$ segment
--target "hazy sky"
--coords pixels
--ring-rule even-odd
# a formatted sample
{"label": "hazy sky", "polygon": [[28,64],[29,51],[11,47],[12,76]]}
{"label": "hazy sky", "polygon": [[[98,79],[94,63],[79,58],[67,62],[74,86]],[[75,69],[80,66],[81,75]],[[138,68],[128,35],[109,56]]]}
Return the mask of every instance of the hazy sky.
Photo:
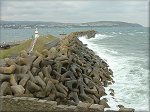
{"label": "hazy sky", "polygon": [[148,17],[149,9],[148,4],[149,6],[149,0],[111,0],[113,1],[107,0],[104,1],[100,0],[90,0],[86,1],[82,0],[70,0],[72,1],[66,0],[67,1],[55,0],[50,1],[44,0],[45,1],[40,0],[36,1],[30,0],[32,1],[26,0],[28,1],[16,0],[1,0],[1,19],[4,20],[16,20],[43,21],[64,22],[75,22],[73,23],[81,22],[104,21],[121,21],[134,23],[138,23],[145,26],[148,26]]}

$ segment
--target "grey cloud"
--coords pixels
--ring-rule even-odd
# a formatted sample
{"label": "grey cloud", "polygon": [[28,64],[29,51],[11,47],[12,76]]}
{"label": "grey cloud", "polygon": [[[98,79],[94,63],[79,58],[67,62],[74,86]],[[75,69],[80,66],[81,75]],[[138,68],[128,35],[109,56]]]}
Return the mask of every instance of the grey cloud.
{"label": "grey cloud", "polygon": [[85,22],[89,21],[112,20],[132,22],[136,22],[145,25],[149,24],[148,23],[148,3],[146,0],[144,1],[117,1],[119,0],[113,1],[108,0],[106,1],[23,1],[25,2],[19,1],[12,1],[14,2],[8,1],[2,1],[1,7],[2,11],[1,10],[2,13],[1,18],[5,20],[34,20],[49,21],[70,22]]}

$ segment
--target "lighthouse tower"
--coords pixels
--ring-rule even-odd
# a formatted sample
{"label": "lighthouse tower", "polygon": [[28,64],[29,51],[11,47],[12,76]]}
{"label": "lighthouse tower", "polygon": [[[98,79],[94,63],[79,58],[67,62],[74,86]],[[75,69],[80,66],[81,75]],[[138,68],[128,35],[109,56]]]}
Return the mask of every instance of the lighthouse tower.
{"label": "lighthouse tower", "polygon": [[37,39],[39,36],[39,34],[37,29],[36,27],[35,35],[35,39]]}
{"label": "lighthouse tower", "polygon": [[35,37],[31,45],[29,52],[30,53],[33,51],[34,47],[39,36],[39,34],[37,30],[37,29],[36,27],[35,36]]}

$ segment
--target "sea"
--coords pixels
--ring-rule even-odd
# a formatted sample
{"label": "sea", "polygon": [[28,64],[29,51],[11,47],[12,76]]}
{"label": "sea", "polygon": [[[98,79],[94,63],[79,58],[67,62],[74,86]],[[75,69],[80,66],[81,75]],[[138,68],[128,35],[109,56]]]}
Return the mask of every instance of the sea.
{"label": "sea", "polygon": [[[45,35],[50,34],[59,37],[59,34],[65,33],[67,34],[74,31],[92,30],[96,30],[98,32],[95,36],[94,38],[87,39],[86,36],[80,37],[78,38],[85,44],[87,44],[87,47],[91,49],[95,52],[95,54],[99,56],[106,61],[111,69],[112,69],[115,83],[112,84],[105,88],[108,95],[103,97],[105,97],[108,99],[108,104],[110,105],[111,109],[118,109],[117,105],[123,105],[126,107],[133,108],[138,112],[149,112],[149,91],[150,93],[149,87],[149,83],[150,79],[149,74],[149,28],[147,27],[78,27],[74,28],[62,27],[64,28],[57,27],[53,27],[51,28],[39,28],[38,30],[40,35]],[[1,29],[0,41],[3,42],[12,42],[16,41],[25,40],[31,38],[34,34],[35,29]],[[113,89],[114,91],[114,96],[109,95],[110,92],[109,89]]]}

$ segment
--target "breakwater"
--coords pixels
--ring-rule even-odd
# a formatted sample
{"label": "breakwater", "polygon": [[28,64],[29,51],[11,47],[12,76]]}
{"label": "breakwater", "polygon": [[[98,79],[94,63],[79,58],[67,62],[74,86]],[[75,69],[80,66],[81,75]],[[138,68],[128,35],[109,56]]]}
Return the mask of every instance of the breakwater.
{"label": "breakwater", "polygon": [[[12,95],[16,97],[32,97],[37,98],[48,101],[55,101],[59,105],[72,105],[77,106],[81,102],[85,103],[83,106],[87,104],[93,108],[97,108],[102,111],[104,111],[104,108],[109,108],[109,106],[106,99],[101,99],[102,96],[106,95],[104,87],[113,82],[113,73],[106,62],[96,55],[93,51],[88,48],[80,41],[79,42],[78,36],[86,35],[90,38],[95,35],[88,32],[92,31],[88,31],[86,32],[78,32],[72,33],[66,36],[59,41],[56,45],[44,50],[41,53],[35,52],[29,55],[26,51],[22,51],[19,56],[14,59],[6,58],[4,66],[0,68],[1,95],[1,96]],[[121,109],[125,109],[122,106]]]}

